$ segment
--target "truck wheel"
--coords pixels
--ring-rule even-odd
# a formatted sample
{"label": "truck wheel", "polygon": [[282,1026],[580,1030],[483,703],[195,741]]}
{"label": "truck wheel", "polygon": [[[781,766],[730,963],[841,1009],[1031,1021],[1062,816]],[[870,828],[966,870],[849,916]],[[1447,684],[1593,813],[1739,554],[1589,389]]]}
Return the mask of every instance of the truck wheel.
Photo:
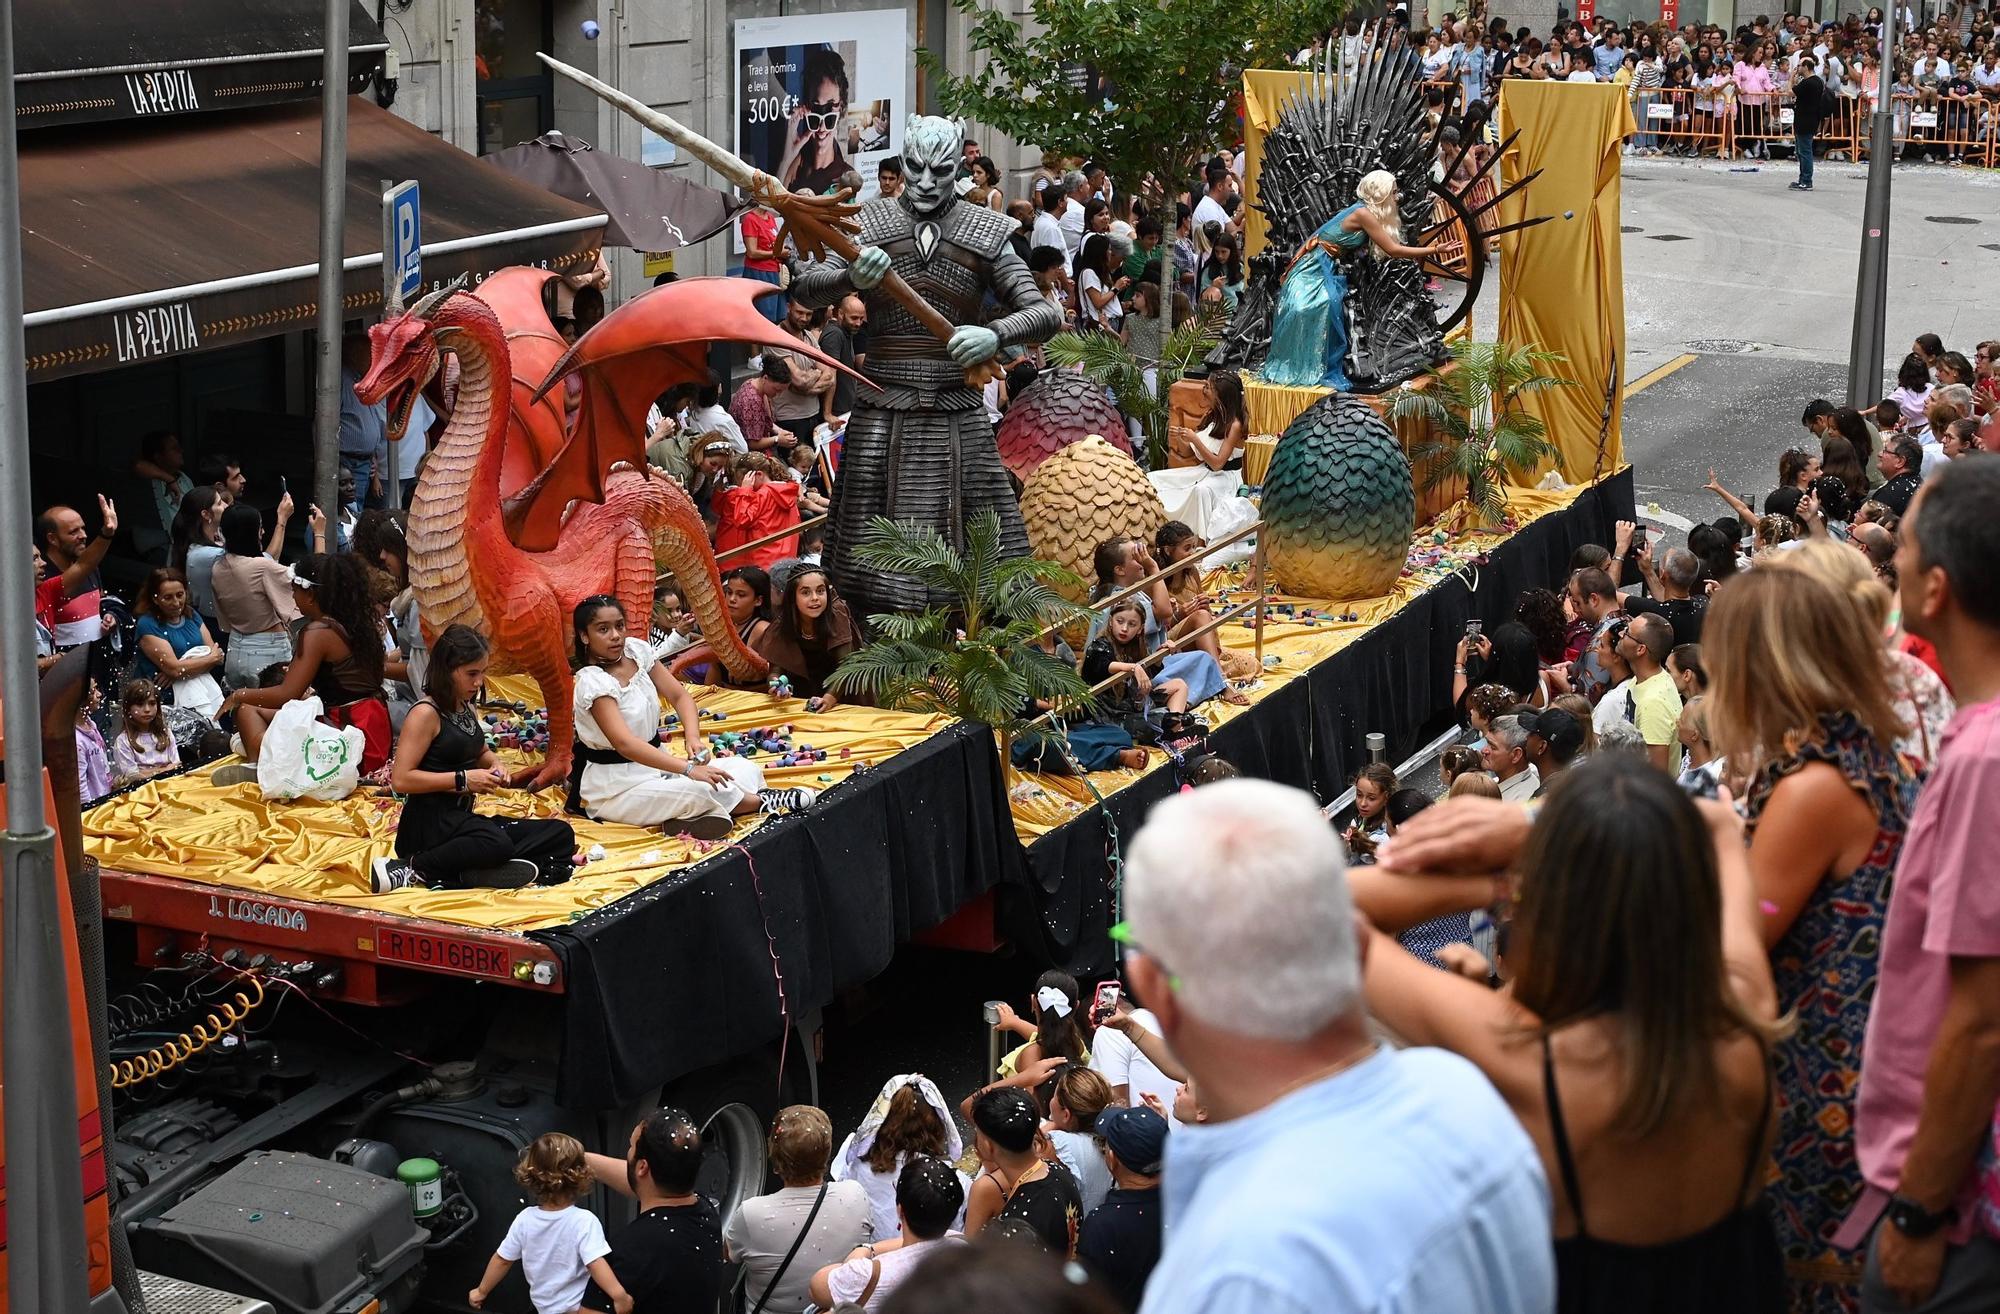
{"label": "truck wheel", "polygon": [[726,1222],[744,1200],[762,1193],[767,1172],[765,1131],[766,1125],[751,1108],[741,1103],[732,1103],[715,1110],[702,1125],[703,1163],[696,1191],[715,1200],[722,1219]]}

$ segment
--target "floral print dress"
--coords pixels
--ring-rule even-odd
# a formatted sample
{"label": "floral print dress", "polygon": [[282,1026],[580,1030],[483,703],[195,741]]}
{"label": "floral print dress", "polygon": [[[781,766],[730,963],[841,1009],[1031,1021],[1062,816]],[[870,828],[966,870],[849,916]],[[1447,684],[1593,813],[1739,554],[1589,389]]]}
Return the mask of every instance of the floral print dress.
{"label": "floral print dress", "polygon": [[1768,1196],[1785,1256],[1792,1311],[1851,1311],[1857,1308],[1863,1252],[1835,1249],[1830,1240],[1864,1187],[1853,1146],[1853,1119],[1866,1025],[1877,981],[1882,927],[1896,863],[1920,785],[1919,768],[1868,733],[1851,713],[1822,716],[1815,734],[1792,755],[1761,769],[1746,798],[1749,823],[1753,830],[1779,781],[1812,763],[1823,762],[1836,767],[1878,815],[1877,836],[1863,864],[1843,876],[1824,878],[1771,955],[1780,1014],[1793,1014],[1797,1027],[1774,1049],[1779,1107]]}

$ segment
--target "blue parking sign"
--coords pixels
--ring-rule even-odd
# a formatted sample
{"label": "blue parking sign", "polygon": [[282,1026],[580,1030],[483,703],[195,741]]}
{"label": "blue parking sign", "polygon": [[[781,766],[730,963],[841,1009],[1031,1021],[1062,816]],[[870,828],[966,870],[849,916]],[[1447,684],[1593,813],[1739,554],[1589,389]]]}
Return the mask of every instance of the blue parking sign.
{"label": "blue parking sign", "polygon": [[393,188],[384,195],[385,215],[385,284],[393,283],[398,299],[407,302],[416,297],[422,286],[420,201],[417,181],[406,181]]}

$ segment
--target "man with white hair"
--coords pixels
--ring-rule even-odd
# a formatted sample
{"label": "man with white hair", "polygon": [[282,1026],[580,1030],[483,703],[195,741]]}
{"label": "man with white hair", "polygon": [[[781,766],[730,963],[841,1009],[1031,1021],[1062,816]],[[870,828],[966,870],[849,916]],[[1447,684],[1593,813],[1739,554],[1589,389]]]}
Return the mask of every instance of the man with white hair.
{"label": "man with white hair", "polygon": [[1482,764],[1498,781],[1503,800],[1525,802],[1536,796],[1541,787],[1539,775],[1529,759],[1527,748],[1528,731],[1517,714],[1494,717],[1478,749]]}
{"label": "man with white hair", "polygon": [[1088,181],[1082,171],[1072,170],[1064,174],[1061,185],[1065,196],[1065,206],[1058,220],[1068,256],[1074,257],[1084,238],[1084,202],[1091,199]]}
{"label": "man with white hair", "polygon": [[1271,782],[1244,779],[1215,784],[1159,803],[1131,845],[1126,864],[1127,921],[1113,932],[1131,948],[1127,966],[1135,990],[1152,1004],[1165,1039],[1200,1089],[1209,1120],[1172,1133],[1164,1167],[1166,1247],[1149,1283],[1141,1314],[1324,1314],[1328,1311],[1548,1311],[1555,1305],[1549,1193],[1532,1143],[1484,1076],[1463,1058],[1430,1048],[1391,1050],[1373,1040],[1360,998],[1360,957],[1340,844],[1309,795]]}

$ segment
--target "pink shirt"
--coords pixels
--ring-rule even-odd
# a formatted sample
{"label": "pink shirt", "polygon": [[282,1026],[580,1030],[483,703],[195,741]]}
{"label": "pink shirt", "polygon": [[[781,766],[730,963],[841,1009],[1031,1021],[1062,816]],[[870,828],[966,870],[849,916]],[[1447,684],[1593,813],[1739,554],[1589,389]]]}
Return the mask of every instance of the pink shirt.
{"label": "pink shirt", "polygon": [[1734,65],[1733,72],[1742,103],[1749,105],[1760,105],[1764,103],[1764,94],[1773,90],[1773,81],[1768,67],[1764,65],[1752,65],[1746,62],[1739,62]]}
{"label": "pink shirt", "polygon": [[1866,1036],[1857,1107],[1856,1140],[1858,1161],[1867,1183],[1886,1192],[1895,1190],[1918,1123],[1930,1053],[1948,1001],[1950,959],[2000,957],[2000,849],[1993,844],[1992,817],[2000,812],[2000,698],[1961,709],[1941,739],[1937,768],[1922,791],[1902,847],[1884,927],[1876,993]]}

